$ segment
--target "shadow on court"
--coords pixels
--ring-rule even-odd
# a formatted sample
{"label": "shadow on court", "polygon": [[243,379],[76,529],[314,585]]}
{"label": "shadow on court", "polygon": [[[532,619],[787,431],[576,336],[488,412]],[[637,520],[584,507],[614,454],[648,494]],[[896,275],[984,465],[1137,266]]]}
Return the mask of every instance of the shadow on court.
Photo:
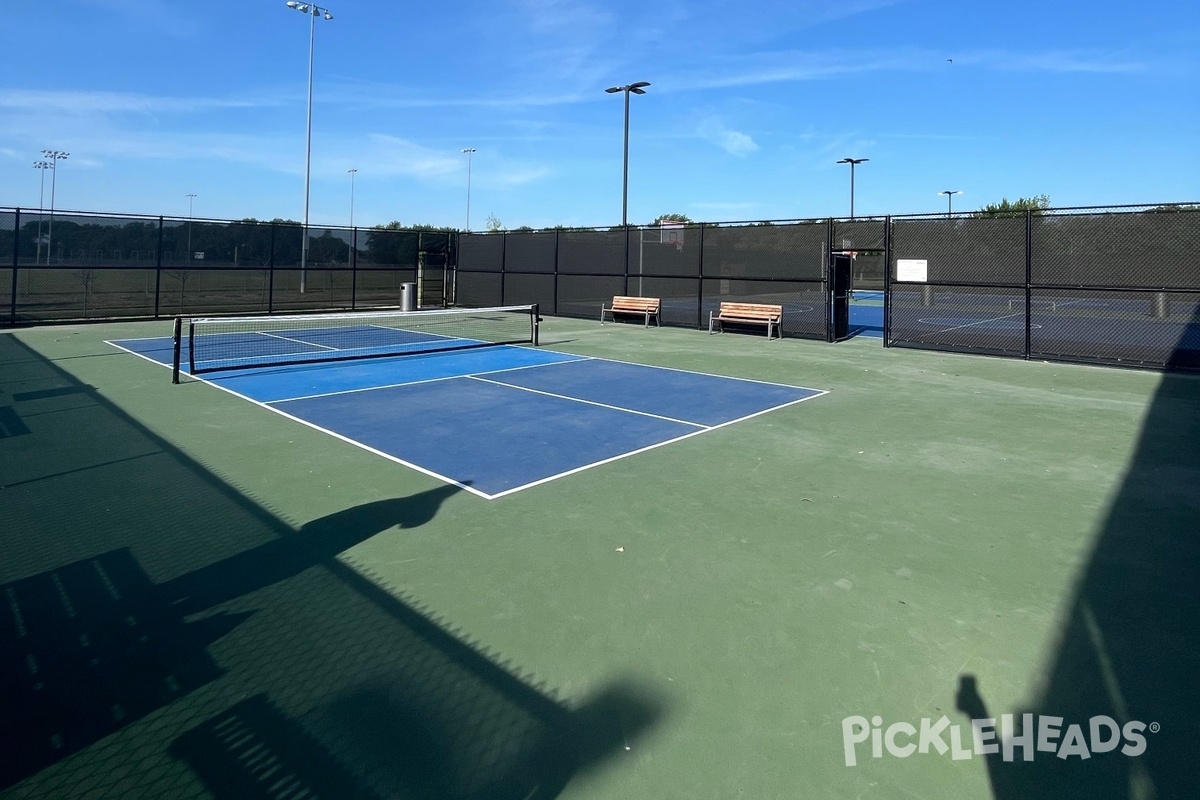
{"label": "shadow on court", "polygon": [[[1098,798],[1135,800],[1196,797],[1196,749],[1200,739],[1200,592],[1200,375],[1165,374],[1145,416],[1141,436],[1089,558],[1064,609],[1065,622],[1035,701],[1024,711],[1032,714],[1032,748],[1047,717],[1063,717],[1051,739],[1054,750],[1071,741],[1070,725],[1077,724],[1089,757],[1072,747],[1062,759],[1057,752],[1034,752],[1035,761],[1026,763],[1018,746],[1009,761],[1002,752],[987,757],[987,770],[997,800],[1029,798]],[[988,686],[977,686],[971,674],[960,677],[957,708],[971,718],[991,718],[984,699]],[[1172,362],[1197,367],[1197,343],[1179,347]],[[1138,738],[1114,730],[1101,719],[1091,731],[1095,717],[1107,717],[1144,738],[1144,752],[1137,756]]]}
{"label": "shadow on court", "polygon": [[661,701],[634,682],[616,681],[579,705],[567,705],[419,607],[376,584],[339,560],[343,550],[387,530],[398,536],[431,520],[458,488],[445,486],[347,509],[295,529],[262,508],[214,473],[8,334],[0,334],[0,408],[6,409],[0,445],[0,500],[3,504],[0,573],[0,743],[0,789],[26,796],[267,798],[289,796],[456,798],[551,798],[574,776],[621,751],[663,713]]}

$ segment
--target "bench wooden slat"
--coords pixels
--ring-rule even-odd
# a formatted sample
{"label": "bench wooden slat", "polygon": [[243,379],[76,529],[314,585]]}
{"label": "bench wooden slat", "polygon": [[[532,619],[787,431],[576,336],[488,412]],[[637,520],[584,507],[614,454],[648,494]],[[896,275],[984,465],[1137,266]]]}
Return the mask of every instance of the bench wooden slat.
{"label": "bench wooden slat", "polygon": [[661,302],[660,298],[648,297],[614,296],[610,306],[602,306],[600,320],[603,325],[606,312],[613,315],[617,313],[640,314],[644,315],[645,323],[647,327],[652,316],[656,324],[659,325],[659,314]]}
{"label": "bench wooden slat", "polygon": [[767,339],[772,339],[772,329],[778,337],[782,314],[782,305],[729,302],[721,302],[717,312],[710,312],[709,329],[710,334],[714,332],[714,325],[720,330],[720,323],[725,322],[762,324],[766,326]]}

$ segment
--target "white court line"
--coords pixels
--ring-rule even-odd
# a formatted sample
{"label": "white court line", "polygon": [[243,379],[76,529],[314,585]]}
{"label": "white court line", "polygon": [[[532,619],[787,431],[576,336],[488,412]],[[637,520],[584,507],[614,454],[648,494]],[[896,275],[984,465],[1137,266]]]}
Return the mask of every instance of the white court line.
{"label": "white court line", "polygon": [[624,407],[616,406],[573,396],[559,394],[517,385],[491,380],[473,375],[468,375],[467,378],[504,387],[565,400],[648,417],[666,421],[701,428],[707,431],[713,427],[690,421],[683,420]]}
{"label": "white court line", "polygon": [[[265,402],[259,401],[202,377],[188,374],[195,380],[240,398],[314,430],[448,484],[453,485],[483,499],[491,501],[502,497],[661,447],[735,424],[828,394],[829,390],[818,390],[786,384],[725,376],[691,370],[642,364],[614,359],[582,357],[576,360],[607,361],[686,373],[811,391],[811,395],[768,408],[709,427],[702,427],[692,432],[571,469],[492,494],[487,493],[452,478],[390,454],[291,414]],[[143,358],[151,363],[169,368],[170,366],[110,342],[109,344]],[[552,366],[573,361],[564,361],[535,366]],[[628,409],[616,409],[637,414]],[[510,388],[519,388],[503,383]]]}
{"label": "white court line", "polygon": [[657,448],[697,436],[771,412],[828,394],[826,390],[814,390],[814,394],[807,397],[797,399],[781,405],[761,410],[751,414],[713,426],[694,431],[683,435],[578,467],[490,495],[486,496],[489,501],[546,483],[625,458],[640,454]]}
{"label": "white court line", "polygon": [[404,382],[342,390],[285,398],[277,400],[265,401],[272,403],[280,403],[311,399],[386,389],[396,388],[450,380],[536,368],[541,368],[563,363],[572,363],[578,361],[594,360],[589,357],[580,357],[572,359],[541,364],[532,364],[471,373],[451,375]]}
{"label": "white court line", "polygon": [[263,331],[249,331],[252,333],[287,341],[321,348],[332,351],[338,351],[342,349],[340,348],[324,345],[318,343],[296,338],[284,336]]}
{"label": "white court line", "polygon": [[1022,314],[1012,314],[994,318],[983,319],[977,320],[974,322],[943,329],[938,331],[938,333],[942,333],[982,324],[998,321],[998,320],[1011,319],[1016,317],[1023,316],[1023,312]]}

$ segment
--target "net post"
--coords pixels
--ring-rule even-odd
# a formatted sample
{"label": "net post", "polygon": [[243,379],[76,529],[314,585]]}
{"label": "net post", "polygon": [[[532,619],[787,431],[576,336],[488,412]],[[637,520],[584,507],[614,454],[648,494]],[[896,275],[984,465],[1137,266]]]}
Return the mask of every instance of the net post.
{"label": "net post", "polygon": [[180,384],[180,376],[182,317],[176,316],[173,323],[173,350],[172,373],[172,384]]}
{"label": "net post", "polygon": [[195,349],[194,342],[195,336],[194,334],[195,324],[194,320],[189,319],[188,338],[188,348],[189,372],[194,375],[196,373],[195,362]]}
{"label": "net post", "polygon": [[539,345],[539,337],[540,323],[542,320],[539,313],[540,305],[535,303],[532,307],[532,314],[531,318],[532,330],[532,343],[535,347]]}

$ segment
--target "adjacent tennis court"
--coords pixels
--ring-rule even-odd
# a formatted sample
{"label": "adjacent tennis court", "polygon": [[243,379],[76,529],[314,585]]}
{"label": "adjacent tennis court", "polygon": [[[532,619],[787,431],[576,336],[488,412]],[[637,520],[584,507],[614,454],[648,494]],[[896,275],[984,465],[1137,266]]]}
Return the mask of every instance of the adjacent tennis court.
{"label": "adjacent tennis court", "polygon": [[534,349],[539,321],[534,306],[488,309],[317,315],[270,318],[218,318],[187,321],[187,335],[110,341],[116,347],[200,377],[206,383],[381,456],[433,476],[485,498],[495,498],[710,431],[819,396],[820,390]]}

